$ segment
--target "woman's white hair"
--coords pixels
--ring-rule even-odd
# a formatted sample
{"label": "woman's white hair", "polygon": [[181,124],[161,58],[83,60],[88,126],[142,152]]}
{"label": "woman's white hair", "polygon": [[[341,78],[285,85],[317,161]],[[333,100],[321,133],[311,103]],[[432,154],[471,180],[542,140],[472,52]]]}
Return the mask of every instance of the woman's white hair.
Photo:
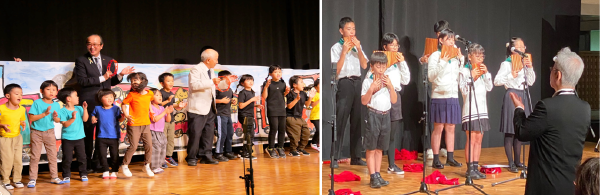
{"label": "woman's white hair", "polygon": [[569,47],[565,47],[559,51],[556,57],[555,64],[556,68],[562,73],[561,85],[571,87],[575,87],[579,80],[581,76],[584,69],[584,64],[581,58],[576,53],[571,51]]}

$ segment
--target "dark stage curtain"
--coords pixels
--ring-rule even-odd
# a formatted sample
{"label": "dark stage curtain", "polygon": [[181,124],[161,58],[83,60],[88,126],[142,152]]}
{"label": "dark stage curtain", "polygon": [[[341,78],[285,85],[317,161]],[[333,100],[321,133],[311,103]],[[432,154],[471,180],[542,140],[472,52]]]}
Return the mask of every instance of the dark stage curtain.
{"label": "dark stage curtain", "polygon": [[[535,84],[530,88],[533,105],[542,98],[549,97],[546,87],[549,75],[547,68],[553,65],[552,58],[561,47],[570,46],[572,50],[577,51],[579,29],[578,16],[580,12],[580,1],[544,1],[540,0],[480,1],[468,0],[446,1],[436,1],[384,0],[376,1],[356,0],[352,1],[340,0],[323,1],[323,76],[330,79],[331,71],[330,47],[339,39],[338,24],[340,17],[349,16],[355,20],[357,33],[365,52],[369,55],[374,50],[378,50],[381,33],[392,32],[400,37],[400,51],[403,52],[411,73],[411,81],[407,86],[403,86],[402,103],[404,122],[404,132],[396,137],[398,148],[405,148],[409,150],[422,150],[421,136],[424,128],[418,122],[421,116],[425,93],[422,83],[422,68],[418,61],[424,51],[424,41],[426,37],[434,38],[433,25],[439,20],[448,20],[451,29],[461,36],[482,45],[486,51],[486,58],[484,62],[493,76],[498,72],[501,62],[505,60],[505,45],[513,35],[523,38],[527,47],[527,52],[532,54],[536,79]],[[484,134],[482,147],[496,147],[503,146],[503,134],[499,132],[501,108],[505,91],[505,87],[496,87],[487,94],[489,118],[492,129]],[[330,159],[331,126],[323,122],[323,159]],[[464,149],[466,137],[461,125],[457,125],[455,132],[455,149]],[[323,104],[323,121],[330,120],[333,107],[329,104]],[[324,85],[323,99],[329,102],[335,97],[329,85]],[[346,136],[342,156],[349,156],[349,144]],[[464,49],[464,45],[457,42],[457,46]],[[549,30],[552,34],[546,35]]]}
{"label": "dark stage curtain", "polygon": [[85,43],[86,37],[91,34],[101,34],[105,45],[101,53],[113,57],[119,61],[132,63],[197,64],[200,60],[200,50],[203,46],[210,45],[220,52],[219,63],[229,65],[265,65],[278,64],[285,68],[303,69],[319,69],[319,56],[317,46],[319,42],[319,1],[266,0],[180,1],[125,1],[111,0],[106,1],[63,1],[59,3],[51,1],[3,1],[0,5],[0,60],[11,60],[15,56],[27,61],[72,61],[86,52]]}

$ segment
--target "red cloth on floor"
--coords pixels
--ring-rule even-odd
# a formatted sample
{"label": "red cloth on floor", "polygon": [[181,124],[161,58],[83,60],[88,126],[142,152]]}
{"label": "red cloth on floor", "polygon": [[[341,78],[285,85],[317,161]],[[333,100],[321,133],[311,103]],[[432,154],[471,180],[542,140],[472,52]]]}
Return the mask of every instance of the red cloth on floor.
{"label": "red cloth on floor", "polygon": [[480,172],[487,174],[492,174],[501,173],[501,168],[497,167],[495,168],[483,168],[483,166],[480,170]]}
{"label": "red cloth on floor", "polygon": [[395,149],[395,160],[413,160],[417,159],[418,154],[417,151],[409,151],[405,149],[401,149],[401,151],[398,151],[398,149]]}
{"label": "red cloth on floor", "polygon": [[425,178],[425,183],[430,184],[438,184],[453,185],[457,185],[458,183],[458,178],[456,178],[448,179],[445,175],[441,174],[438,170],[435,170],[434,172]]}
{"label": "red cloth on floor", "polygon": [[[349,171],[343,171],[343,172],[339,174],[335,174],[334,181],[337,182],[357,181],[359,181],[361,180],[361,177]],[[331,179],[331,174],[330,177]]]}
{"label": "red cloth on floor", "polygon": [[406,164],[403,165],[403,170],[406,172],[422,172],[423,170],[423,164],[417,164],[413,163],[408,165]]}
{"label": "red cloth on floor", "polygon": [[334,194],[339,195],[361,195],[360,191],[353,192],[351,189],[340,189],[334,192],[336,193]]}

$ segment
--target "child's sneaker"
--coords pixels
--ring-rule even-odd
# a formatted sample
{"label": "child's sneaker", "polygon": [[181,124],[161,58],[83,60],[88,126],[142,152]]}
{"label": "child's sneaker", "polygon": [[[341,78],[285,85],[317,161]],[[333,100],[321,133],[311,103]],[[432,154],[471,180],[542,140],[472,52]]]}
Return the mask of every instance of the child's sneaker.
{"label": "child's sneaker", "polygon": [[127,177],[131,177],[132,175],[132,174],[129,169],[128,166],[129,165],[122,165],[122,167],[121,167],[125,176]]}
{"label": "child's sneaker", "polygon": [[172,157],[166,157],[165,159],[166,163],[167,163],[172,166],[178,166],[177,160],[176,162]]}
{"label": "child's sneaker", "polygon": [[297,157],[301,155],[297,152],[298,151],[293,150],[291,151],[290,151],[289,155],[292,156]]}
{"label": "child's sneaker", "polygon": [[145,164],[143,169],[142,167],[142,171],[148,175],[148,176],[153,177],[154,175],[154,174],[151,169],[150,166],[150,164]]}
{"label": "child's sneaker", "polygon": [[62,181],[62,183],[70,183],[70,177],[64,177]]}
{"label": "child's sneaker", "polygon": [[160,168],[157,168],[153,170],[154,175],[155,174],[159,174],[164,172],[164,170]]}
{"label": "child's sneaker", "polygon": [[404,171],[397,166],[398,165],[393,164],[393,166],[389,167],[388,166],[387,172],[391,174],[404,174]]}
{"label": "child's sneaker", "polygon": [[54,184],[60,184],[58,185],[63,184],[63,181],[61,179],[57,178],[53,178],[52,180],[51,178],[51,183]]}
{"label": "child's sneaker", "polygon": [[299,152],[303,155],[308,156],[306,155],[310,155],[310,153],[309,153],[303,149],[297,151]]}
{"label": "child's sneaker", "polygon": [[320,152],[320,148],[315,144],[311,144],[311,148],[312,148],[318,151],[319,152]]}
{"label": "child's sneaker", "polygon": [[112,172],[110,175],[110,179],[117,179],[117,174],[119,173],[115,172]]}
{"label": "child's sneaker", "polygon": [[161,168],[163,169],[167,169],[168,167],[167,163],[163,163],[165,164],[162,164]]}
{"label": "child's sneaker", "polygon": [[276,151],[272,148],[265,148],[265,152],[271,157],[269,158],[279,158],[279,157]]}
{"label": "child's sneaker", "polygon": [[4,184],[6,189],[9,190],[11,190],[15,188],[10,184]]}
{"label": "child's sneaker", "polygon": [[109,179],[110,175],[108,171],[104,172],[103,171],[103,175],[102,178],[105,179]]}
{"label": "child's sneaker", "polygon": [[277,151],[280,158],[286,158],[286,156],[285,151],[283,147],[278,147],[280,148],[276,148]]}
{"label": "child's sneaker", "polygon": [[36,180],[30,180],[28,183],[27,187],[30,188],[32,188],[36,186]]}
{"label": "child's sneaker", "polygon": [[16,188],[24,188],[24,184],[21,182],[16,182],[15,185]]}
{"label": "child's sneaker", "polygon": [[88,177],[86,176],[81,176],[81,180],[84,182],[88,181]]}

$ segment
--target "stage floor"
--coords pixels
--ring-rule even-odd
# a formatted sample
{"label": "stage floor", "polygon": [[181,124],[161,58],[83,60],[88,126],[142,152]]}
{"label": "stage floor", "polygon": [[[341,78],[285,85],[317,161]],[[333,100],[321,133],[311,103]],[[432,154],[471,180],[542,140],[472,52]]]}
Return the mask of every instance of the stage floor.
{"label": "stage floor", "polygon": [[[419,190],[422,172],[407,172],[403,175],[393,175],[387,173],[387,156],[383,156],[381,174],[384,179],[391,183],[387,186],[377,189],[369,188],[369,174],[366,166],[350,166],[349,163],[341,163],[339,168],[334,170],[336,175],[346,170],[353,172],[361,177],[361,181],[345,182],[335,182],[335,189],[350,189],[353,191],[359,191],[363,194],[402,194],[417,190]],[[525,179],[520,179],[492,187],[490,184],[518,177],[520,173],[510,173],[505,167],[500,174],[488,174],[487,179],[473,180],[475,184],[479,184],[484,186],[483,190],[489,194],[524,194],[525,188]],[[508,164],[503,146],[493,148],[483,148],[479,164]],[[459,183],[464,183],[466,168],[464,150],[459,150],[455,152],[455,159],[463,164],[463,167],[458,168],[446,166],[445,168],[439,171],[449,178],[459,178]],[[464,186],[441,192],[439,194],[482,194],[471,186]],[[331,185],[329,177],[331,171],[328,164],[324,164],[322,171],[322,179],[323,183],[322,190],[322,194],[327,194]],[[591,157],[598,157],[599,153],[594,152],[595,143],[586,141],[582,158],[584,160]],[[422,163],[422,157],[416,160],[397,160],[396,165],[402,168],[402,164],[418,163]],[[428,189],[434,191],[438,189],[449,187],[451,185],[431,184]],[[428,160],[428,164],[425,168],[426,176],[432,173],[431,160]],[[527,145],[525,150],[529,152],[529,145]],[[446,159],[441,157],[441,161],[444,163]],[[528,152],[526,156],[528,159]]]}
{"label": "stage floor", "polygon": [[[141,171],[144,162],[136,162],[129,166],[133,174],[132,178],[126,178],[120,171],[118,180],[103,180],[100,173],[89,174],[89,182],[81,182],[78,173],[73,172],[71,183],[60,185],[50,184],[50,177],[49,172],[44,172],[39,175],[37,187],[9,190],[15,194],[41,194],[64,195],[95,194],[117,194],[121,195],[138,194],[245,194],[244,180],[238,178],[244,174],[242,160],[239,159],[214,165],[197,164],[194,168],[181,161],[179,167],[170,167],[163,173],[151,178]],[[255,170],[255,194],[319,194],[319,153],[308,146],[306,150],[312,154],[310,156],[290,157],[283,159],[271,159],[264,152],[257,155],[258,159],[253,161],[253,166]],[[22,182],[26,185],[29,180],[25,174]],[[247,166],[250,161],[246,160]]]}

